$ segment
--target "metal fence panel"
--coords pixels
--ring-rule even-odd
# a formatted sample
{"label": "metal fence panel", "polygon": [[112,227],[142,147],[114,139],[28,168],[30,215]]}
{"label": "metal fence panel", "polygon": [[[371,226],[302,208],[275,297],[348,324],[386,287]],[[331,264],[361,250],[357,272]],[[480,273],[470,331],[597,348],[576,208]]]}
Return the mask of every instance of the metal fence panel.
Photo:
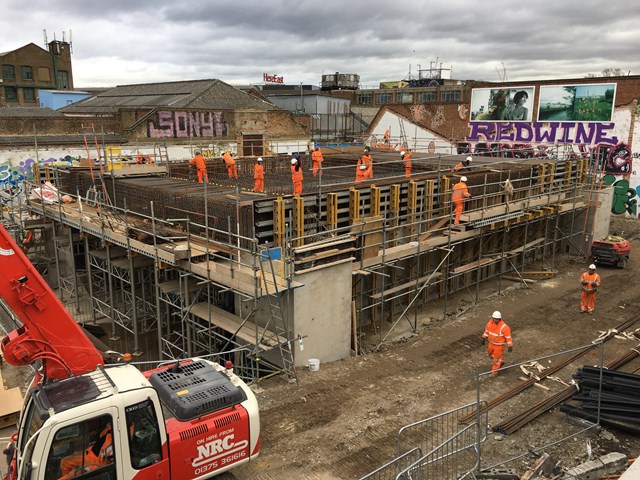
{"label": "metal fence panel", "polygon": [[359,480],[394,480],[398,478],[398,474],[412,465],[422,457],[422,452],[419,448],[415,448],[406,452],[374,471]]}

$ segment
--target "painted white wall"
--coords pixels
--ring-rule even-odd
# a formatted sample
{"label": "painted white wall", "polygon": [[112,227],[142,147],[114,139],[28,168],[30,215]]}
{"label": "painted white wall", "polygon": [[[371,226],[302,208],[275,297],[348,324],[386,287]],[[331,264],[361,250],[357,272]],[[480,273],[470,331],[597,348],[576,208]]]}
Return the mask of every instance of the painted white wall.
{"label": "painted white wall", "polygon": [[449,154],[455,153],[456,149],[455,144],[444,139],[437,135],[433,132],[414,123],[409,120],[390,111],[385,111],[372,131],[369,141],[373,145],[377,143],[383,143],[384,132],[389,129],[391,142],[390,143],[392,147],[397,144],[396,150],[400,149],[401,127],[401,121],[402,121],[409,146],[414,152],[427,152],[430,143],[433,142],[435,149],[435,153]]}

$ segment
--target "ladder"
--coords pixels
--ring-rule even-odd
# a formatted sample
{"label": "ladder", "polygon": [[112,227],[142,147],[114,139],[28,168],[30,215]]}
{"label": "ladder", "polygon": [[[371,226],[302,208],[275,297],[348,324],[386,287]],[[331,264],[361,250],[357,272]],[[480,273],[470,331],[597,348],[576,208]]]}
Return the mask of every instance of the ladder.
{"label": "ladder", "polygon": [[[291,340],[290,335],[286,312],[282,307],[282,294],[279,289],[275,273],[270,248],[265,249],[271,275],[271,279],[267,280],[267,273],[264,266],[265,262],[263,259],[259,259],[262,282],[268,305],[270,318],[265,328],[268,328],[268,324],[272,323],[274,332],[277,336],[279,345],[278,346],[282,363],[282,370],[289,382],[295,381],[298,385],[298,380],[296,375],[294,357],[292,347],[293,340]],[[273,295],[269,291],[269,285],[270,281],[274,289]]]}
{"label": "ladder", "polygon": [[[90,170],[92,181],[92,186],[86,193],[86,202],[91,205],[100,204],[105,204],[110,205],[110,201],[104,180],[104,172],[102,159],[99,148],[97,136],[94,125],[91,123],[91,133],[82,124],[81,126]],[[87,139],[87,135],[92,135],[95,144],[96,152],[96,157],[99,169],[96,176],[94,170],[88,143]]]}
{"label": "ladder", "polygon": [[401,143],[400,150],[404,150],[409,148],[408,140],[407,138],[403,120],[402,118],[399,118],[399,123],[401,135],[400,137]]}

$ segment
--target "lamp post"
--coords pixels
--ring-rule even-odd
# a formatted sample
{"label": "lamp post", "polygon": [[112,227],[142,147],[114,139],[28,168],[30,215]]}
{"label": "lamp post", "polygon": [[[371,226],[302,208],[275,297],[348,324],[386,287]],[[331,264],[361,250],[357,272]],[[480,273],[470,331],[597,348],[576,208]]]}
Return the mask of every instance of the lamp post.
{"label": "lamp post", "polygon": [[305,109],[304,110],[303,95],[303,82],[300,82],[300,89],[301,107],[301,112],[304,113]]}

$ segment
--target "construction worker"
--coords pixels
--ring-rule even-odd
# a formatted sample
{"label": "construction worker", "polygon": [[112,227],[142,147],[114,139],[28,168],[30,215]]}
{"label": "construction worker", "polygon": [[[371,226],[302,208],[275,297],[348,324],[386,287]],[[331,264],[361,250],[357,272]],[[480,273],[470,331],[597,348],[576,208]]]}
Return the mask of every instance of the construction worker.
{"label": "construction worker", "polygon": [[385,145],[388,146],[389,146],[390,142],[390,134],[389,129],[385,129],[387,130],[384,133],[383,140]]}
{"label": "construction worker", "polygon": [[229,179],[233,179],[237,180],[238,178],[236,163],[231,153],[225,150],[222,157],[227,169]]}
{"label": "construction worker", "polygon": [[314,178],[318,173],[322,173],[322,169],[321,165],[324,159],[321,150],[317,144],[311,154],[313,164],[312,165],[312,170]]}
{"label": "construction worker", "polygon": [[502,320],[502,316],[500,311],[494,311],[485,328],[482,338],[483,346],[487,340],[489,341],[488,350],[488,354],[492,361],[492,375],[497,375],[500,368],[505,363],[503,359],[505,344],[508,348],[508,352],[512,353],[513,343],[510,327]]}
{"label": "construction worker", "polygon": [[370,155],[370,151],[369,147],[365,147],[363,154],[359,158],[357,165],[366,165],[365,174],[365,179],[368,178],[373,179],[372,160]]}
{"label": "construction worker", "polygon": [[596,292],[601,283],[600,276],[595,272],[596,268],[595,264],[590,264],[587,272],[585,272],[581,275],[580,282],[582,287],[581,298],[581,313],[587,313],[591,314],[594,313]]}
{"label": "construction worker", "polygon": [[408,148],[407,151],[402,151],[400,152],[402,161],[403,161],[405,169],[405,175],[406,177],[410,177],[412,173],[411,151]]}
{"label": "construction worker", "polygon": [[254,183],[253,192],[264,192],[264,175],[265,175],[263,163],[263,159],[260,157],[258,157],[254,166]]}
{"label": "construction worker", "polygon": [[202,155],[200,151],[195,151],[195,155],[193,159],[190,160],[190,165],[194,165],[197,168],[198,182],[203,184],[203,180],[208,183],[208,176],[207,172],[206,161]]}
{"label": "construction worker", "polygon": [[291,169],[293,188],[293,194],[298,195],[302,194],[303,190],[303,174],[300,156],[296,153],[291,160]]}
{"label": "construction worker", "polygon": [[453,210],[455,215],[454,225],[458,225],[460,223],[459,221],[464,208],[464,200],[471,197],[466,184],[467,180],[467,176],[461,176],[460,181],[453,186],[452,200],[454,208]]}
{"label": "construction worker", "polygon": [[64,480],[77,477],[88,471],[96,470],[101,467],[109,464],[113,462],[113,448],[112,427],[109,423],[100,433],[96,441],[91,444],[81,452],[74,453],[61,459],[60,466],[62,476],[58,477],[58,480]]}
{"label": "construction worker", "polygon": [[366,179],[367,172],[367,166],[364,164],[358,164],[356,168],[356,177],[355,182],[356,184],[360,183]]}
{"label": "construction worker", "polygon": [[465,161],[459,163],[455,165],[451,171],[451,172],[455,172],[459,171],[463,169],[470,169],[470,165],[472,161],[472,157],[468,156]]}

